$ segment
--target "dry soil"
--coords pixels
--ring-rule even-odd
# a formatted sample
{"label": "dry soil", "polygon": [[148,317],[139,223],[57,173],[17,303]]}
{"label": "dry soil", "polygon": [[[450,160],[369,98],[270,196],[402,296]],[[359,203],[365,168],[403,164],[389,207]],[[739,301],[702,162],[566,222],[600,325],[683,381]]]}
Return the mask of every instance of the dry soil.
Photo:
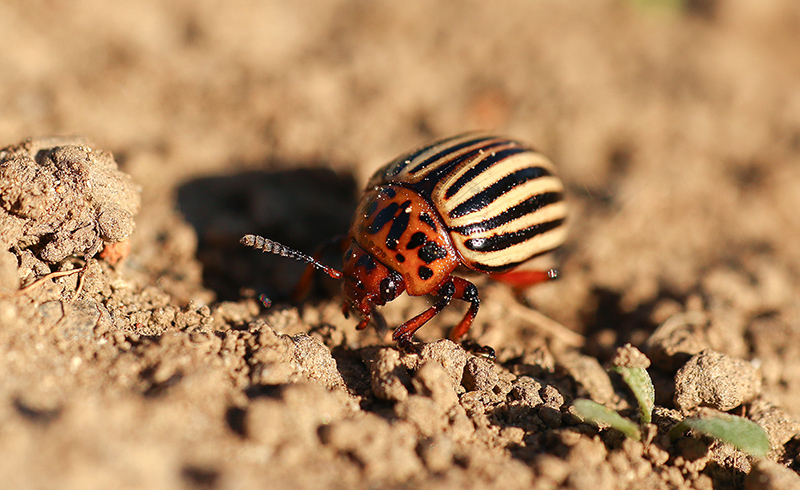
{"label": "dry soil", "polygon": [[[800,81],[800,4],[794,0],[391,2],[352,0],[295,1],[0,1],[0,278],[0,478],[7,489],[479,488],[528,489],[800,489]],[[571,210],[569,242],[541,265],[557,265],[561,279],[522,292],[473,274],[484,301],[470,337],[498,351],[494,361],[441,338],[465,310],[456,304],[418,332],[418,353],[399,352],[386,329],[355,330],[356,319],[343,317],[336,285],[319,277],[309,298],[294,304],[289,296],[303,265],[241,247],[239,236],[256,232],[307,252],[346,230],[362,187],[374,169],[398,154],[436,138],[480,128],[526,141],[553,158],[567,187]],[[642,442],[580,421],[571,402],[587,397],[634,417],[636,403],[618,377],[607,372],[613,361],[650,366],[657,407]],[[708,416],[716,410],[746,417],[767,431],[772,452],[756,459],[726,443],[693,434],[670,440],[669,429],[688,415]],[[431,299],[402,297],[384,309],[389,328],[425,308]],[[336,254],[322,259],[338,267]]]}

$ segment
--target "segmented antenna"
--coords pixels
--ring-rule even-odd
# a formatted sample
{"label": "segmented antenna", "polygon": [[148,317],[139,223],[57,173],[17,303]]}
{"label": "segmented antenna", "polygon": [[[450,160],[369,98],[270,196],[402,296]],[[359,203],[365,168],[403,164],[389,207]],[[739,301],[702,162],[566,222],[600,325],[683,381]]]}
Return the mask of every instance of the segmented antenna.
{"label": "segmented antenna", "polygon": [[263,252],[270,253],[300,261],[307,263],[324,272],[334,279],[341,279],[343,276],[342,272],[324,265],[312,257],[290,248],[282,244],[257,235],[248,234],[242,237],[240,241],[243,245],[257,249]]}

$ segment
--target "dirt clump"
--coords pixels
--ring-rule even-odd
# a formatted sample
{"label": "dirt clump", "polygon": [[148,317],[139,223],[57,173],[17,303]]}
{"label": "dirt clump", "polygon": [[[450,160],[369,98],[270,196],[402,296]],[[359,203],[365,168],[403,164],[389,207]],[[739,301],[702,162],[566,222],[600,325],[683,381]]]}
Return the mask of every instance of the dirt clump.
{"label": "dirt clump", "polygon": [[701,405],[715,408],[724,411],[730,410],[754,399],[761,391],[761,376],[757,369],[748,362],[708,350],[704,350],[690,359],[676,374],[675,383],[676,387],[675,400],[677,407],[683,410],[689,410]]}
{"label": "dirt clump", "polygon": [[140,189],[127,174],[120,172],[110,153],[95,150],[85,142],[54,139],[37,139],[0,149],[0,207],[3,213],[0,240],[3,249],[12,248],[29,251],[46,264],[56,264],[72,254],[92,257],[106,245],[122,241],[128,238],[134,230],[134,218],[140,207]]}

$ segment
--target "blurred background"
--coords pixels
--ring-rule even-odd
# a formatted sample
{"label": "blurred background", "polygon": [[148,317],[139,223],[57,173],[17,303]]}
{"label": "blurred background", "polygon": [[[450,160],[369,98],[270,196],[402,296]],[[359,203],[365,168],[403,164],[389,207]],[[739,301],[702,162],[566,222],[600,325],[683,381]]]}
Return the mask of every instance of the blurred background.
{"label": "blurred background", "polygon": [[[214,237],[226,241],[244,230],[266,233],[308,251],[326,237],[346,230],[353,204],[369,174],[390,158],[432,139],[474,129],[490,130],[529,142],[556,161],[573,200],[572,233],[565,267],[576,278],[570,310],[578,311],[592,288],[612,290],[629,311],[665,291],[683,296],[698,285],[700,272],[714,265],[768,252],[781,258],[775,267],[800,272],[800,250],[794,239],[800,231],[800,59],[800,6],[792,0],[722,2],[618,0],[571,2],[505,0],[497,2],[245,1],[1,1],[0,5],[0,143],[9,145],[29,136],[79,133],[113,154],[144,188],[145,208],[138,224],[140,244],[157,237],[166,210],[179,209],[200,234],[201,245]],[[203,261],[212,269],[222,267],[224,249]],[[223,280],[213,288],[234,296],[237,291]]]}
{"label": "blurred background", "polygon": [[[800,3],[797,0],[497,0],[491,1],[380,2],[370,0],[0,0],[0,147],[43,135],[84,135],[114,158],[142,186],[143,208],[138,217],[126,276],[166,293],[156,297],[186,310],[258,293],[285,299],[302,265],[246,251],[237,242],[242,233],[260,233],[310,253],[322,240],[345,232],[366,179],[384,162],[432,139],[472,130],[488,130],[531,143],[557,163],[571,202],[570,240],[554,257],[562,278],[516,298],[478,278],[484,303],[473,331],[483,343],[530,351],[540,333],[508,315],[508,306],[525,303],[586,338],[583,352],[604,360],[624,341],[642,345],[656,327],[672,319],[698,318],[707,345],[729,355],[758,360],[766,391],[796,416],[800,406]],[[155,423],[156,439],[140,439],[140,414],[153,412],[141,397],[141,413],[132,415],[126,404],[141,396],[131,388],[138,378],[124,369],[138,344],[121,334],[112,369],[97,361],[103,377],[79,368],[82,357],[53,355],[61,370],[43,368],[39,372],[23,355],[11,370],[22,385],[39,386],[42,373],[56,373],[52,386],[61,386],[64,371],[121,388],[96,413],[111,405],[125,430],[118,440],[140,441],[141,470],[134,475],[149,475],[186,452],[221,452],[207,434],[237,439],[225,448],[242,457],[239,437],[224,424],[227,384],[188,394],[162,411],[186,424],[182,435],[189,443],[170,453],[152,453],[153,440],[174,438]],[[98,459],[108,466],[106,487],[115,486],[118,460],[104,455],[131,452],[114,440],[97,450],[92,423],[75,424],[89,455],[73,464],[94,479]],[[29,445],[28,472],[38,473],[40,448],[52,448],[48,461],[62,462],[59,431],[51,431],[56,444]],[[152,358],[167,365],[188,351],[175,331],[159,340],[170,349]],[[439,338],[464,310],[442,314],[439,326],[423,329],[423,340]],[[182,415],[186,408],[212,400],[219,407],[207,420]],[[7,446],[16,452],[39,428],[22,430]],[[324,316],[340,304],[331,294],[318,323],[347,324]],[[387,316],[391,323],[419,310],[423,303],[406,304],[406,310]],[[151,312],[164,304],[133,304],[129,311]],[[101,358],[92,342],[84,367]],[[202,471],[190,478],[200,489],[206,476]],[[214,353],[195,365],[210,365]],[[140,347],[143,358],[156,348]]]}
{"label": "blurred background", "polygon": [[[665,294],[682,297],[699,287],[701,273],[719,264],[748,262],[751,275],[764,275],[764,269],[800,273],[800,250],[795,239],[800,231],[800,77],[800,5],[793,0],[691,1],[610,0],[569,2],[506,0],[496,2],[246,1],[2,1],[0,7],[0,143],[9,145],[29,136],[79,133],[113,154],[143,187],[145,207],[138,221],[141,260],[157,261],[159,250],[148,253],[145,244],[176,223],[162,217],[177,208],[206,242],[228,241],[242,231],[265,232],[307,251],[329,234],[346,232],[353,204],[369,174],[390,158],[432,139],[474,129],[492,130],[531,143],[556,161],[573,200],[572,237],[563,254],[570,298],[557,304],[561,321],[580,328],[579,312],[598,288],[610,292],[626,312]],[[224,268],[224,248],[203,260],[209,269]],[[214,288],[226,296],[238,293],[224,278]],[[788,286],[773,288],[785,299]]]}

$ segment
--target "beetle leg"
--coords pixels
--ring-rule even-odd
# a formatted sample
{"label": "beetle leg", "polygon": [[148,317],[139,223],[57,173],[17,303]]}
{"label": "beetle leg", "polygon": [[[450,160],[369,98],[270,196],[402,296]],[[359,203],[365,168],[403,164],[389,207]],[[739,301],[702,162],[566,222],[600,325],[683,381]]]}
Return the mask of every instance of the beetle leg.
{"label": "beetle leg", "polygon": [[454,297],[461,300],[470,302],[470,307],[463,318],[452,330],[448,338],[454,342],[458,342],[469,329],[479,309],[480,301],[477,287],[467,280],[457,277],[453,277],[452,280],[455,287],[455,292]]}
{"label": "beetle leg", "polygon": [[361,330],[365,329],[368,325],[371,318],[367,316],[362,319],[356,327],[356,330]]}
{"label": "beetle leg", "polygon": [[411,338],[416,331],[448,305],[453,297],[470,302],[470,307],[461,321],[454,327],[449,336],[451,341],[458,342],[469,329],[479,309],[480,301],[477,287],[465,279],[457,277],[452,278],[439,288],[440,298],[433,306],[398,327],[393,334],[393,339],[402,345],[410,343]]}
{"label": "beetle leg", "polygon": [[492,275],[492,279],[508,284],[516,289],[523,289],[539,283],[555,279],[558,277],[558,270],[551,269],[547,271],[535,270],[514,270],[499,274]]}
{"label": "beetle leg", "polygon": [[438,290],[440,296],[438,301],[431,307],[396,328],[393,334],[393,340],[397,341],[402,348],[410,344],[411,339],[416,331],[448,305],[457,289],[454,283],[454,277],[447,281]]}
{"label": "beetle leg", "polygon": [[370,299],[369,297],[365,297],[357,306],[359,312],[362,319],[359,323],[356,328],[357,330],[361,330],[365,329],[368,325],[373,316],[373,313],[376,312],[374,303]]}

